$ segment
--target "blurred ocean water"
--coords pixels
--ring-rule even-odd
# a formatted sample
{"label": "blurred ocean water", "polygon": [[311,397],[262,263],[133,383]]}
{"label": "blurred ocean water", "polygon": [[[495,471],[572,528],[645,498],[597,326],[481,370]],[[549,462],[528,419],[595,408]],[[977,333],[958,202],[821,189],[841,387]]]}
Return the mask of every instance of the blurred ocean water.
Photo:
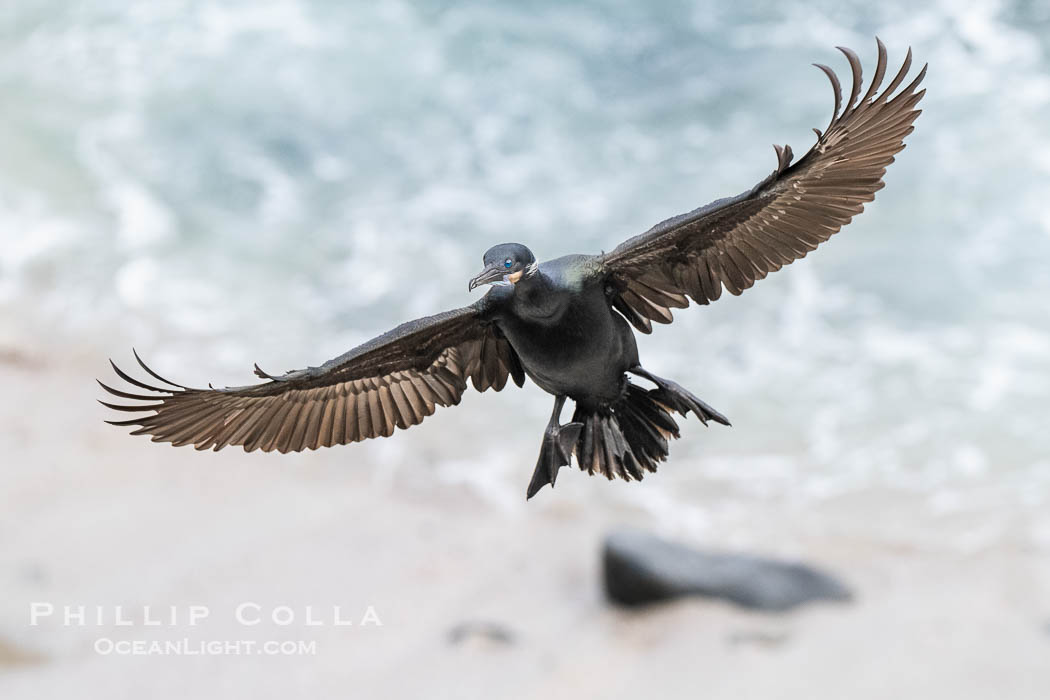
{"label": "blurred ocean water", "polygon": [[[132,341],[167,374],[191,383],[246,383],[253,360],[272,372],[318,363],[404,319],[470,303],[465,287],[489,244],[524,241],[542,258],[607,249],[668,216],[751,187],[774,167],[773,143],[789,143],[801,155],[830,117],[832,91],[812,61],[848,70],[834,44],[856,48],[871,75],[877,33],[887,44],[894,71],[910,44],[919,64],[930,62],[923,114],[873,206],[830,243],[739,297],[683,312],[640,344],[647,365],[691,388],[735,421],[732,431],[687,425],[656,485],[626,497],[673,510],[718,482],[738,498],[817,499],[884,487],[913,492],[938,513],[999,508],[1021,516],[1046,509],[1050,486],[1050,211],[1050,7],[1046,2],[818,3],[561,2],[503,3],[159,0],[150,2],[19,0],[0,6],[0,342],[55,332],[118,355]],[[512,396],[469,396],[453,417],[437,417],[384,445],[345,448],[407,466],[423,451],[445,477],[466,480],[497,498],[521,497],[550,400],[530,386]],[[458,433],[472,425],[477,449],[465,455]]]}

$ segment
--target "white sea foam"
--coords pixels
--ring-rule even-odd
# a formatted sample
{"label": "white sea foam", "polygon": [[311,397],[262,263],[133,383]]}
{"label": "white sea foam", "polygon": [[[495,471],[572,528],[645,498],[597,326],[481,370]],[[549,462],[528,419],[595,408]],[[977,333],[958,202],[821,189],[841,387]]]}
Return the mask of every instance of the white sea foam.
{"label": "white sea foam", "polygon": [[[742,190],[763,177],[774,165],[769,142],[790,143],[800,154],[829,117],[830,91],[812,60],[846,69],[831,47],[853,45],[868,67],[874,58],[873,34],[886,40],[894,62],[910,43],[917,61],[931,63],[923,114],[870,210],[810,257],[737,298],[680,313],[673,329],[661,328],[641,342],[653,370],[678,378],[735,420],[732,430],[687,424],[654,493],[615,492],[634,508],[688,510],[689,493],[717,487],[733,498],[822,499],[885,485],[931,495],[931,509],[946,513],[977,503],[973,483],[1003,484],[1020,509],[1044,504],[1048,483],[1034,476],[1050,452],[1050,434],[1042,428],[1050,393],[1050,21],[1029,3],[777,3],[762,8],[700,4],[690,11],[635,3],[566,6],[562,3],[430,9],[391,1],[373,7],[324,1],[284,0],[261,9],[255,2],[43,3],[0,14],[0,308],[10,337],[21,323],[117,330],[142,338],[166,371],[196,365],[234,380],[248,378],[252,360],[275,370],[316,363],[408,317],[466,304],[465,281],[493,242],[521,239],[543,257],[609,248],[669,215]],[[447,479],[469,483],[497,504],[519,498],[533,443],[522,440],[519,469],[490,469],[491,459],[464,458],[456,440],[422,430]],[[539,415],[536,437],[549,399],[533,388],[520,394],[500,426],[526,431],[514,410]],[[500,454],[498,430],[473,437],[480,455]],[[708,517],[737,517],[693,512],[690,527],[701,531]],[[407,452],[368,453],[396,464]],[[480,399],[456,410],[483,412]]]}

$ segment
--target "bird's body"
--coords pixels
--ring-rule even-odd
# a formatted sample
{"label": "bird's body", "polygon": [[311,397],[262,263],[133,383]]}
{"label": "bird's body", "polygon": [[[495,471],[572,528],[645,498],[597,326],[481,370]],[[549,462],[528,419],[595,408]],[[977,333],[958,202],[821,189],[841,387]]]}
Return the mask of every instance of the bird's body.
{"label": "bird's body", "polygon": [[[726,418],[676,383],[648,372],[640,362],[633,332],[651,333],[653,323],[671,323],[673,309],[717,301],[723,289],[738,295],[764,277],[808,253],[850,221],[883,185],[882,176],[913,127],[925,71],[897,93],[910,67],[911,52],[887,88],[878,94],[887,67],[885,46],[879,40],[876,73],[863,97],[860,60],[845,48],[854,80],[843,110],[840,81],[831,69],[820,65],[835,89],[835,109],[827,130],[817,131],[817,144],[795,163],[791,148],[776,146],[777,169],[752,189],[667,220],[601,255],[571,255],[540,263],[526,246],[511,243],[494,246],[484,256],[485,268],[469,285],[495,284],[485,296],[472,305],[406,323],[322,365],[274,377],[255,367],[262,384],[222,389],[193,389],[165,380],[135,357],[156,383],[140,382],[113,365],[118,376],[149,395],[102,386],[113,395],[141,403],[104,405],[137,415],[116,425],[137,425],[134,434],[151,434],[154,440],[215,450],[239,444],[247,451],[296,451],[388,436],[422,421],[439,407],[458,404],[469,382],[479,391],[503,389],[510,378],[521,387],[527,376],[556,399],[527,495],[532,496],[574,458],[584,471],[637,481],[668,457],[668,440],[680,436],[672,412],[728,425]],[[559,415],[570,397],[576,405],[571,421],[562,425]],[[654,385],[649,390],[631,382],[630,374]]]}
{"label": "bird's body", "polygon": [[517,354],[526,373],[540,388],[553,395],[565,395],[577,402],[592,406],[608,405],[622,394],[625,372],[639,362],[634,334],[624,318],[613,310],[606,295],[599,262],[595,256],[571,255],[538,264],[534,274],[511,286],[496,287],[485,297],[490,301],[486,312]]}

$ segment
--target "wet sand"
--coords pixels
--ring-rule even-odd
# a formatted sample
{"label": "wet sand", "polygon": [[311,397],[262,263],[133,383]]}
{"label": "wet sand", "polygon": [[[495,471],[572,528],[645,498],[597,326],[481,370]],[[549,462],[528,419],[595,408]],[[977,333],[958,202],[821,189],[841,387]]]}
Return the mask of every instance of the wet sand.
{"label": "wet sand", "polygon": [[[61,358],[22,346],[0,354],[3,445],[0,576],[6,594],[0,604],[0,697],[281,697],[328,694],[346,697],[531,697],[880,698],[1046,698],[1050,690],[1050,522],[994,511],[985,520],[931,519],[924,501],[885,491],[832,499],[807,510],[769,500],[747,504],[746,527],[713,516],[701,539],[656,517],[655,510],[619,497],[622,488],[645,490],[655,484],[611,485],[570,472],[529,504],[505,497],[503,483],[457,482],[442,463],[461,439],[440,434],[482,419],[478,405],[395,449],[420,451],[418,469],[405,469],[390,447],[360,446],[285,457],[172,450],[105,425],[93,378],[105,373],[105,358],[89,350]],[[847,605],[814,605],[786,615],[753,614],[716,601],[688,600],[635,613],[612,609],[601,595],[598,553],[603,532],[620,525],[652,527],[700,545],[802,558],[836,573],[854,588],[858,600]],[[98,654],[93,647],[98,640],[300,640],[316,642],[314,655],[153,656]],[[123,608],[134,624],[65,625],[55,616],[28,625],[32,602]],[[201,625],[144,625],[143,605],[164,611],[204,605],[210,615]],[[290,625],[239,625],[234,611],[248,601],[263,619],[275,608],[289,606],[296,618]],[[452,630],[463,623],[484,623],[499,631],[452,640]],[[513,473],[523,489],[532,458],[520,460]],[[718,513],[720,494],[713,491],[697,512]],[[383,624],[360,625],[369,607]],[[334,607],[353,625],[335,625]],[[306,624],[306,607],[321,625]],[[492,466],[500,480],[509,468]]]}

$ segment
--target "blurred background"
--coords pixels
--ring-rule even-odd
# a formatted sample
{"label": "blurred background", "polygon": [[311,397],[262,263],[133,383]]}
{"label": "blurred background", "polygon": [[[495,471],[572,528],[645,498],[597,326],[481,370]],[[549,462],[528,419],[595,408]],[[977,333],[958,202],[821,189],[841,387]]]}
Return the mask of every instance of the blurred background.
{"label": "blurred background", "polygon": [[[1050,237],[1050,4],[1032,1],[906,2],[444,2],[7,0],[0,10],[0,461],[0,695],[6,698],[142,693],[152,697],[287,697],[289,692],[398,696],[704,697],[1040,697],[1050,694]],[[273,373],[322,362],[406,319],[470,303],[466,285],[489,245],[514,239],[542,258],[607,249],[667,217],[749,188],[774,168],[773,142],[804,152],[831,116],[832,90],[812,61],[849,71],[835,44],[855,48],[871,76],[878,34],[896,71],[909,45],[930,67],[922,115],[869,210],[816,252],[737,297],[685,311],[638,343],[648,368],[679,381],[731,418],[733,429],[687,423],[667,465],[640,484],[607,483],[572,469],[527,505],[523,497],[552,400],[535,387],[476,395],[392,439],[292,456],[173,450],[106,426],[94,378],[109,376],[107,357],[129,365],[132,344],[162,374],[189,385],[250,383],[252,362]],[[705,547],[804,559],[831,569],[854,587],[856,602],[766,617],[697,599],[632,614],[609,608],[600,589],[598,550],[603,533],[630,524]],[[317,653],[292,657],[99,655],[95,639],[238,639],[248,635],[317,641]],[[30,602],[128,608],[209,605],[211,627],[27,624]],[[229,612],[244,600],[299,610],[295,625],[242,628]],[[338,606],[356,621],[372,605],[383,626],[304,626],[302,609]],[[463,641],[451,631],[473,622],[497,625],[505,634]]]}

